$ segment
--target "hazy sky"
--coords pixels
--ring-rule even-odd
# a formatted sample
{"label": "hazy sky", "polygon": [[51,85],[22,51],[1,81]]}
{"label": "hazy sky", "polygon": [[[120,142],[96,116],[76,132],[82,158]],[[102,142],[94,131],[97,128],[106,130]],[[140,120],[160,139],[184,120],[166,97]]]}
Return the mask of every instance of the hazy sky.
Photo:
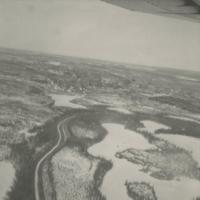
{"label": "hazy sky", "polygon": [[157,66],[166,66],[178,68],[192,69],[196,69],[200,70],[200,23],[193,22],[130,11],[96,0],[4,0],[0,0],[0,46],[17,48],[34,50],[67,55],[95,58],[139,64]]}

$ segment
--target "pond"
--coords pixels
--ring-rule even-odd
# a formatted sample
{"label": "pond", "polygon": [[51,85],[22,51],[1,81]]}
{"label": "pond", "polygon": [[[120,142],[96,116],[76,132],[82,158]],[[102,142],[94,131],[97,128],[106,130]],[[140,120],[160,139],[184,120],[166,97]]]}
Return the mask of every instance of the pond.
{"label": "pond", "polygon": [[13,165],[11,163],[4,161],[0,161],[0,200],[4,200],[4,199],[6,196],[6,194],[10,189],[14,181],[15,175],[15,171]]}

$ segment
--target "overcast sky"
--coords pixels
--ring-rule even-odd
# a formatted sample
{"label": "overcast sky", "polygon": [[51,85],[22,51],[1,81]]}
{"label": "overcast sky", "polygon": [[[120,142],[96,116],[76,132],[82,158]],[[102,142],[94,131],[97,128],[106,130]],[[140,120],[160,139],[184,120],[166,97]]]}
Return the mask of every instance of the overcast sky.
{"label": "overcast sky", "polygon": [[41,0],[0,0],[0,46],[41,51],[60,54],[94,58],[154,66],[165,66],[177,68],[200,70],[200,23],[136,12],[132,12],[97,0],[53,0],[49,1]]}

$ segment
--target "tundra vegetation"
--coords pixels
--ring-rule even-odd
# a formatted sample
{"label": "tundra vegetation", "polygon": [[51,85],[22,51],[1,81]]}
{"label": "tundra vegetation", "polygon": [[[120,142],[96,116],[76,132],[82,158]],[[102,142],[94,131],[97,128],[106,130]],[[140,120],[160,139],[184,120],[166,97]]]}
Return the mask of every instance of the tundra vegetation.
{"label": "tundra vegetation", "polygon": [[153,187],[150,185],[144,182],[134,182],[132,183],[128,182],[124,185],[126,185],[128,194],[130,197],[136,200],[142,200],[140,199],[147,200],[157,200],[156,194]]}
{"label": "tundra vegetation", "polygon": [[[0,114],[0,160],[10,162],[15,170],[15,176],[12,187],[8,189],[6,200],[34,200],[34,174],[37,163],[55,144],[58,138],[57,126],[60,121],[68,117],[75,116],[69,123],[63,126],[64,130],[68,130],[70,134],[55,155],[45,160],[40,171],[40,185],[42,198],[51,199],[63,199],[67,196],[73,199],[94,199],[105,200],[105,196],[101,194],[100,188],[105,174],[112,169],[112,163],[108,160],[90,155],[87,151],[89,147],[103,140],[107,133],[101,124],[107,122],[124,124],[126,128],[136,131],[145,137],[152,144],[159,149],[148,151],[137,151],[133,148],[118,152],[117,156],[142,166],[142,170],[148,172],[153,176],[159,179],[172,179],[180,175],[190,178],[199,179],[199,169],[195,160],[188,151],[159,138],[159,133],[185,135],[199,139],[200,122],[199,108],[200,90],[200,73],[150,67],[148,72],[144,66],[131,65],[127,64],[43,54],[6,49],[0,49],[0,103],[1,107]],[[77,96],[71,103],[83,105],[86,109],[60,106],[55,106],[55,101],[51,98],[51,94]],[[164,124],[170,128],[165,130],[159,129],[153,134],[141,130],[144,126],[141,121],[150,120]],[[147,183],[127,183],[129,196],[143,188],[150,196],[153,190]],[[189,121],[178,118],[180,116],[191,119]],[[187,80],[179,77],[189,77]],[[170,118],[175,115],[177,118]],[[157,171],[153,171],[156,167]]]}

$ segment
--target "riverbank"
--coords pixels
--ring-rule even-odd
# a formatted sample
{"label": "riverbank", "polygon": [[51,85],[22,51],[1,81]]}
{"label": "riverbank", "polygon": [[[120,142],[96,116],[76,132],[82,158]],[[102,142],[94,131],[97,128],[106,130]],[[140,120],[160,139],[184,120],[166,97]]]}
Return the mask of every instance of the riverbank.
{"label": "riverbank", "polygon": [[[8,194],[9,199],[12,200],[16,199],[26,200],[28,196],[29,200],[35,200],[34,179],[35,170],[38,160],[54,145],[58,138],[57,134],[57,124],[63,119],[68,116],[71,116],[72,113],[69,110],[56,117],[48,121],[43,125],[34,128],[29,131],[38,133],[34,136],[29,138],[22,143],[11,145],[11,155],[9,159],[13,165],[16,171],[16,177],[13,184],[12,189]],[[39,174],[40,178],[42,177],[42,174],[40,170]],[[42,188],[41,178],[39,184],[41,185],[40,189]],[[41,195],[44,195],[41,189]]]}

